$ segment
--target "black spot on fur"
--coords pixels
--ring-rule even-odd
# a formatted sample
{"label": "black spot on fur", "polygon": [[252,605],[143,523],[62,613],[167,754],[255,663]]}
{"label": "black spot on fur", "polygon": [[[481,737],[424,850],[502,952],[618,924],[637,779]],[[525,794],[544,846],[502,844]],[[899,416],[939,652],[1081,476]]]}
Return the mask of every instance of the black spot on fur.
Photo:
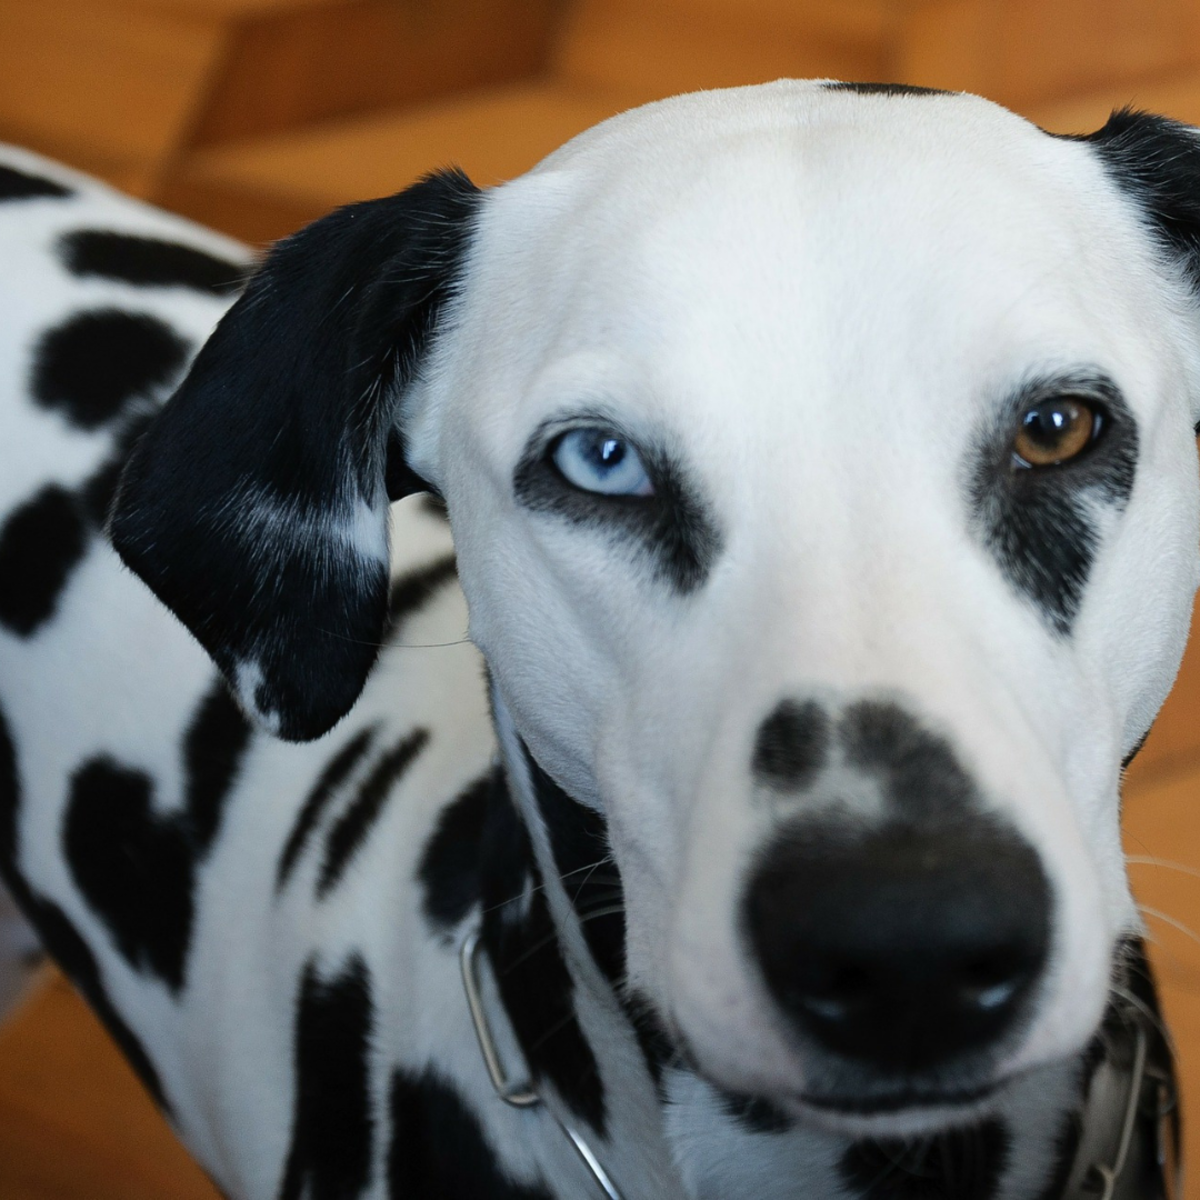
{"label": "black spot on fur", "polygon": [[63,826],[64,851],[76,884],[111,932],[120,952],[135,969],[157,975],[176,993],[183,987],[193,922],[195,873],[218,830],[226,798],[234,782],[250,736],[249,728],[219,680],[199,708],[185,737],[186,807],[182,812],[160,816],[154,812],[154,785],[148,774],[100,756],[85,763],[72,775],[70,800]]}
{"label": "black spot on fur", "polygon": [[313,960],[306,965],[298,997],[294,1041],[295,1096],[291,1141],[278,1200],[348,1200],[360,1196],[370,1181],[375,1125],[371,1110],[370,1045],[375,1020],[369,973],[361,958],[353,956],[339,975],[329,981],[321,980]]}
{"label": "black spot on fur", "polygon": [[107,994],[96,959],[60,907],[34,892],[17,867],[17,822],[20,796],[15,749],[4,714],[0,710],[0,877],[24,914],[38,932],[44,946],[78,988],[109,1032],[159,1107],[169,1115],[170,1111],[158,1074],[143,1045],[118,1013]]}
{"label": "black spot on fur", "polygon": [[130,452],[152,419],[152,413],[138,413],[124,423],[117,438],[114,451],[84,483],[80,489],[79,496],[84,512],[98,531],[105,529],[122,470]]}
{"label": "black spot on fur", "polygon": [[122,766],[107,758],[96,758],[86,763],[72,776],[70,804],[64,826],[64,850],[74,879],[91,906],[110,930],[121,953],[136,970],[156,973],[174,992],[182,989],[186,956],[192,928],[194,871],[192,848],[184,830],[174,820],[157,818],[152,808],[153,782],[147,773]]}
{"label": "black spot on fur", "polygon": [[88,524],[101,531],[125,457],[145,420],[132,422],[119,439],[117,451],[84,483],[78,494],[53,483],[12,511],[0,530],[0,625],[21,636],[30,636],[54,616],[60,595],[88,548]]}
{"label": "black spot on fur", "polygon": [[364,844],[383,810],[396,785],[429,742],[428,730],[418,728],[403,738],[393,747],[382,755],[360,784],[356,797],[331,827],[326,838],[325,853],[317,883],[317,895],[322,898],[339,882],[347,866]]}
{"label": "black spot on fur", "polygon": [[0,625],[21,636],[29,636],[54,615],[62,589],[87,549],[87,536],[79,507],[71,493],[56,485],[49,485],[12,512],[0,529]]}
{"label": "black spot on fur", "polygon": [[[518,501],[528,508],[599,532],[617,547],[632,546],[648,557],[654,572],[682,594],[692,592],[703,584],[721,550],[722,539],[712,512],[680,463],[663,448],[642,444],[638,447],[655,490],[652,496],[608,496],[585,491],[568,482],[553,463],[553,451],[565,429],[561,421],[552,421],[538,430],[531,439],[514,474],[514,492]],[[611,428],[614,424],[602,415],[591,418],[581,415],[567,428],[590,424]]]}
{"label": "black spot on fur", "polygon": [[785,1133],[794,1128],[795,1122],[791,1117],[772,1102],[764,1098],[726,1094],[723,1098],[723,1106],[725,1113],[737,1122],[741,1127],[750,1132],[764,1134],[776,1134]]}
{"label": "black spot on fur", "polygon": [[1056,1139],[1054,1164],[1045,1188],[1038,1196],[1038,1200],[1061,1200],[1064,1195],[1078,1149],[1082,1133],[1082,1126],[1078,1113],[1069,1113],[1063,1119],[1063,1125]]}
{"label": "black spot on fur", "polygon": [[22,171],[8,165],[0,165],[0,201],[7,201],[42,198],[63,198],[72,195],[71,190],[52,180]]}
{"label": "black spot on fur", "polygon": [[680,1059],[680,1052],[668,1033],[659,1013],[648,997],[636,990],[623,991],[619,996],[624,1011],[632,1024],[640,1048],[661,1100],[664,1098],[662,1083],[667,1066]]}
{"label": "black spot on fur", "polygon": [[252,734],[248,721],[219,679],[212,690],[202,702],[185,735],[184,753],[187,782],[186,807],[192,844],[200,853],[208,849],[220,825],[225,803],[235,782]]}
{"label": "black spot on fur", "polygon": [[40,900],[24,910],[51,955],[83,995],[160,1109],[170,1117],[172,1111],[163,1089],[160,1077],[142,1042],[120,1015],[109,997],[103,982],[99,966],[89,947],[61,909],[50,901]]}
{"label": "black spot on fur", "polygon": [[500,995],[535,1082],[546,1078],[555,1086],[569,1110],[603,1135],[606,1127],[604,1093],[595,1056],[580,1027],[574,1004],[574,985],[566,965],[533,856],[530,840],[505,789],[494,788],[484,832],[482,858],[483,896],[482,938],[495,974]]}
{"label": "black spot on fur", "polygon": [[[1084,589],[1098,545],[1099,534],[1093,509],[1097,503],[1122,511],[1132,490],[1138,454],[1137,423],[1115,384],[1097,372],[1081,372],[1036,380],[1019,389],[981,438],[971,471],[970,495],[972,525],[1013,586],[1032,601],[1056,633],[1067,635],[1082,601]],[[1064,395],[1083,397],[1102,412],[1101,434],[1076,458],[1053,467],[1022,466],[1014,456],[1013,439],[1021,414],[1037,404]]]}
{"label": "black spot on fur", "polygon": [[277,891],[283,888],[329,804],[368,751],[376,732],[374,727],[369,727],[356,733],[331,759],[318,778],[303,803],[279,860],[276,882]]}
{"label": "black spot on fur", "polygon": [[418,1075],[398,1070],[393,1075],[391,1091],[392,1138],[388,1153],[388,1176],[392,1200],[547,1200],[551,1196],[543,1185],[525,1186],[510,1180],[502,1171],[495,1152],[486,1139],[478,1118],[450,1084],[428,1069]]}
{"label": "black spot on fur", "polygon": [[838,734],[848,763],[880,777],[898,818],[933,820],[961,816],[979,805],[976,786],[945,739],[923,728],[917,719],[898,705],[880,701],[862,701],[847,707],[839,721]]}
{"label": "black spot on fur", "polygon": [[379,650],[386,627],[389,581],[382,555],[348,548],[345,530],[369,528],[381,552],[387,539],[386,470],[395,396],[410,382],[456,283],[481,195],[460,172],[447,172],[425,179],[397,196],[342,208],[278,244],[199,352],[185,380],[131,454],[111,521],[113,543],[124,559],[184,621],[232,681],[252,663],[261,674],[254,701],[285,739],[308,740],[326,732],[354,704]]}
{"label": "black spot on fur", "polygon": [[802,789],[810,784],[825,764],[828,754],[830,735],[830,721],[823,708],[814,701],[799,702],[786,700],[781,702],[763,722],[758,731],[752,761],[752,771],[758,782],[774,788],[793,791]]}
{"label": "black spot on fur", "polygon": [[847,91],[872,95],[907,96],[933,96],[955,94],[945,90],[900,83],[837,81],[824,84],[826,90]]}
{"label": "black spot on fur", "polygon": [[454,554],[447,554],[422,567],[417,568],[393,580],[389,596],[389,612],[387,637],[391,640],[398,639],[405,622],[423,609],[444,586],[457,579],[456,562]]}
{"label": "black spot on fur", "polygon": [[110,508],[115,497],[121,471],[124,465],[125,455],[117,455],[112,457],[103,463],[84,484],[79,493],[83,508],[92,524],[100,530],[104,528]]}
{"label": "black spot on fur", "polygon": [[992,1120],[977,1126],[906,1142],[897,1140],[865,1141],[854,1143],[844,1154],[839,1168],[847,1189],[864,1200],[994,1200],[1009,1157],[1010,1137],[1001,1122]]}
{"label": "black spot on fur", "polygon": [[496,784],[494,772],[489,772],[470,785],[440,814],[437,826],[424,851],[417,873],[423,892],[423,911],[430,925],[439,932],[448,932],[461,922],[480,898],[479,858],[480,845],[492,790]]}
{"label": "black spot on fur", "polygon": [[0,708],[0,869],[7,881],[12,876],[16,885],[9,885],[19,904],[22,898],[16,892],[29,893],[23,881],[15,877],[18,832],[17,827],[20,790],[15,749],[5,714]]}
{"label": "black spot on fur", "polygon": [[565,891],[579,918],[586,942],[599,967],[615,986],[624,981],[626,968],[623,886],[609,848],[606,821],[595,810],[574,801],[542,770],[526,749],[525,754],[534,785],[540,811],[546,824],[556,865]]}
{"label": "black spot on fur", "polygon": [[176,286],[219,295],[229,295],[240,289],[247,273],[247,266],[224,259],[206,251],[174,241],[122,232],[101,230],[81,230],[65,234],[59,241],[59,251],[66,268],[76,276],[105,278],[140,286]]}
{"label": "black spot on fur", "polygon": [[32,397],[41,406],[59,412],[82,430],[93,430],[118,417],[133,400],[152,397],[167,387],[181,373],[190,352],[190,344],[155,316],[112,309],[97,309],[77,313],[44,335],[36,349],[31,386]]}

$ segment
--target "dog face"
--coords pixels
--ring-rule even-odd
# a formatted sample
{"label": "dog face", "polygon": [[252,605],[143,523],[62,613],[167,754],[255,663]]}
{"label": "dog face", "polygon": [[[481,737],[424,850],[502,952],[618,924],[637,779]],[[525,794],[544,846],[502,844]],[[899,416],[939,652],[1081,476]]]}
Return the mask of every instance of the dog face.
{"label": "dog face", "polygon": [[1098,1025],[1121,939],[1138,927],[1122,864],[1118,822],[1119,766],[1145,734],[1179,666],[1197,576],[1198,488],[1192,428],[1200,402],[1200,355],[1186,234],[1161,235],[1163,138],[1200,161],[1185,129],[1129,116],[1090,140],[1056,139],[982,100],[787,84],[668,100],[606,123],[486,198],[450,176],[320,223],[281,247],[202,353],[189,379],[134,457],[113,522],[117,548],[195,630],[252,708],[286,736],[314,736],[346,710],[363,680],[383,616],[386,498],[424,482],[448,501],[474,638],[488,661],[500,710],[546,773],[576,801],[603,813],[626,893],[629,979],[717,1086],[872,1131],[930,1127],[975,1111],[1007,1079],[1080,1049]]}

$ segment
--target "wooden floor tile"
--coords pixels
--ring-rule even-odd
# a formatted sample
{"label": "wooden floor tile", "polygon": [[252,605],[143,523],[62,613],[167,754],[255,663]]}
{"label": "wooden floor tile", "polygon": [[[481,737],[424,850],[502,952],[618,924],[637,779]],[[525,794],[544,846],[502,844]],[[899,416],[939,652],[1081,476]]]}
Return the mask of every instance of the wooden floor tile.
{"label": "wooden floor tile", "polygon": [[61,977],[53,973],[0,1030],[0,1200],[218,1200],[217,1192],[180,1143],[90,1011]]}
{"label": "wooden floor tile", "polygon": [[488,186],[521,174],[574,135],[629,106],[628,95],[580,89],[553,83],[536,83],[462,96],[446,103],[323,124],[304,131],[198,151],[184,160],[158,200],[194,219],[220,225],[225,231],[257,240],[266,231],[277,237],[291,228],[274,229],[272,221],[300,216],[309,221],[342,204],[394,193],[433,169],[457,164],[480,186]]}

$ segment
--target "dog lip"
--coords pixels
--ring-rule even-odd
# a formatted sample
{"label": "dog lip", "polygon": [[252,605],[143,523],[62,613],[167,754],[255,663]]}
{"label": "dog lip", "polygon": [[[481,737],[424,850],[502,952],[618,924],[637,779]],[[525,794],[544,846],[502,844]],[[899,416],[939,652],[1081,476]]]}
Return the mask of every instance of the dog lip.
{"label": "dog lip", "polygon": [[907,1088],[875,1096],[846,1096],[799,1093],[797,1098],[805,1107],[838,1115],[863,1117],[888,1114],[908,1110],[968,1106],[988,1098],[996,1089],[996,1085],[988,1084],[976,1088],[929,1090]]}

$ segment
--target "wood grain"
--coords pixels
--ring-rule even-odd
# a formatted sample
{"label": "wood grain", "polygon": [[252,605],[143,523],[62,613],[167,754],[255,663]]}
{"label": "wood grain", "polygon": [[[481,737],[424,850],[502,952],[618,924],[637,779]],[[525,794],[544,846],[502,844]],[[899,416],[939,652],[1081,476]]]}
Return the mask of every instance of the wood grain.
{"label": "wood grain", "polygon": [[[430,107],[326,124],[303,132],[199,151],[181,165],[162,199],[181,211],[243,237],[280,236],[295,227],[286,223],[299,213],[309,221],[341,203],[390,194],[438,166],[459,165],[480,185],[491,185],[523,172],[575,134],[630,105],[629,96],[548,83],[497,89]],[[272,221],[281,215],[284,227],[272,228]]]}
{"label": "wood grain", "polygon": [[221,25],[193,12],[118,7],[81,0],[4,0],[0,5],[0,138],[19,142],[120,182],[141,194],[152,187],[156,168],[181,141],[221,48]]}
{"label": "wood grain", "polygon": [[178,1141],[95,1018],[60,975],[54,974],[0,1030],[0,1196],[5,1200],[218,1200],[216,1190]]}
{"label": "wood grain", "polygon": [[61,158],[141,195],[156,194],[174,159],[191,147],[294,128],[308,122],[525,78],[543,69],[564,0],[324,0],[4,0],[0,5],[0,136]]}
{"label": "wood grain", "polygon": [[201,146],[285,130],[333,117],[396,106],[532,76],[545,67],[561,6],[558,0],[441,0],[435,6],[420,0],[347,0],[341,3],[272,10],[236,24],[190,132],[189,144]]}
{"label": "wood grain", "polygon": [[915,0],[903,10],[897,29],[897,69],[899,77],[933,86],[976,92],[1015,108],[1036,102],[1066,97],[1101,87],[1138,81],[1200,64],[1200,6],[1192,0],[1006,0]]}
{"label": "wood grain", "polygon": [[643,101],[687,91],[765,82],[779,77],[828,76],[851,79],[879,79],[887,69],[886,24],[880,9],[854,5],[843,19],[834,19],[831,5],[795,4],[785,13],[762,2],[746,8],[709,1],[687,5],[653,0],[579,0],[564,28],[562,45],[553,65],[556,75],[570,83],[617,90]]}

